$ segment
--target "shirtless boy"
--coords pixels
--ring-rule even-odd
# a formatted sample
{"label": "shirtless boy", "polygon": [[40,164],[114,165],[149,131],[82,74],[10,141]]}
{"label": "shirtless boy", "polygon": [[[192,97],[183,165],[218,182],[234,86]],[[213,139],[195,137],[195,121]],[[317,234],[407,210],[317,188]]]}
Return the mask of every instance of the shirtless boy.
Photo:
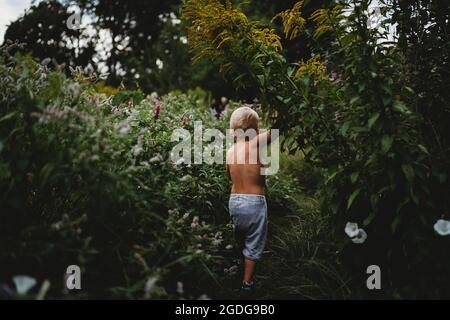
{"label": "shirtless boy", "polygon": [[261,172],[262,165],[260,161],[259,150],[271,142],[270,130],[259,134],[259,116],[254,110],[248,107],[241,107],[234,111],[230,120],[230,127],[236,141],[227,152],[227,170],[232,182],[232,187],[229,202],[229,211],[235,228],[236,240],[244,258],[244,272],[241,291],[247,293],[252,293],[254,289],[253,275],[256,262],[260,259],[265,246],[267,235],[267,206],[265,196],[265,179]]}

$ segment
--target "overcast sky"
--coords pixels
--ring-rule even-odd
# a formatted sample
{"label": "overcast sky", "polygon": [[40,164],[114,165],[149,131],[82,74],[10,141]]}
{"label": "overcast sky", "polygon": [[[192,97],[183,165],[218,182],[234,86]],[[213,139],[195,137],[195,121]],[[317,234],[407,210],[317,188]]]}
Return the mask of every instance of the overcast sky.
{"label": "overcast sky", "polygon": [[3,43],[5,31],[6,31],[7,27],[11,22],[15,20],[24,13],[24,10],[30,7],[32,0],[0,0],[0,43]]}

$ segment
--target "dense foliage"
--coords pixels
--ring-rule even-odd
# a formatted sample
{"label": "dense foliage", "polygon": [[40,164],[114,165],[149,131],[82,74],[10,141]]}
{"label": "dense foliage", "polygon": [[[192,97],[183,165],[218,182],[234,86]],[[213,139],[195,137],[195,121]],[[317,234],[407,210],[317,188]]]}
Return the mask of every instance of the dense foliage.
{"label": "dense foliage", "polygon": [[[332,214],[336,221],[335,236],[343,243],[342,257],[354,274],[363,273],[369,264],[379,264],[384,271],[386,288],[391,296],[410,297],[430,297],[449,296],[449,276],[448,240],[434,233],[433,225],[439,218],[448,216],[449,170],[450,153],[445,124],[449,121],[448,98],[449,24],[449,7],[441,1],[381,1],[377,26],[370,22],[375,13],[368,0],[338,1],[306,15],[309,1],[300,1],[291,8],[275,16],[274,21],[281,21],[285,37],[295,42],[301,34],[313,56],[306,60],[288,61],[283,54],[280,37],[271,25],[249,20],[239,7],[233,7],[232,2],[189,0],[185,5],[184,16],[189,22],[189,41],[197,58],[208,58],[220,65],[223,73],[237,85],[258,88],[261,94],[263,109],[275,128],[280,128],[286,136],[284,147],[293,152],[300,150],[308,162],[323,169],[322,208]],[[367,231],[368,239],[363,246],[350,245],[343,231],[347,221],[356,222]],[[397,23],[397,36],[390,30]]]}
{"label": "dense foliage", "polygon": [[[8,54],[18,50],[15,45],[3,47],[0,65],[0,265],[0,296],[8,293],[5,287],[14,289],[11,278],[23,274],[35,278],[40,286],[46,279],[52,284],[46,298],[169,298],[197,298],[205,294],[210,297],[228,297],[235,286],[228,281],[237,271],[230,219],[226,209],[229,185],[223,165],[197,165],[175,164],[170,160],[170,152],[177,141],[170,141],[173,130],[183,128],[193,132],[194,121],[202,121],[204,128],[217,128],[223,132],[228,120],[214,118],[195,91],[191,95],[144,96],[142,92],[123,90],[112,95],[99,92],[105,88],[97,85],[97,78],[88,78],[75,70],[69,79],[61,71],[53,70],[28,58]],[[282,217],[298,211],[300,207],[294,196],[298,187],[293,179],[282,179],[277,176],[270,179],[270,205],[273,209],[273,215]],[[73,264],[82,267],[82,291],[67,292],[63,276],[68,266]],[[317,235],[298,235],[297,241]],[[34,297],[40,287],[36,286],[28,297]],[[336,280],[334,289],[342,284]],[[321,220],[319,216],[306,219]],[[279,295],[279,290],[268,295]],[[305,260],[310,259],[306,251]]]}
{"label": "dense foliage", "polygon": [[[448,81],[450,10],[443,0],[423,0],[289,1],[270,5],[266,11],[275,15],[256,21],[262,14],[257,2],[206,0],[187,0],[182,9],[184,21],[179,24],[161,24],[158,16],[158,30],[138,30],[157,33],[158,40],[138,50],[140,33],[109,18],[118,8],[94,8],[89,1],[73,1],[90,10],[97,10],[101,27],[109,26],[121,34],[132,35],[137,54],[109,56],[114,70],[117,60],[141,75],[161,56],[172,68],[158,68],[137,81],[144,87],[136,89],[132,74],[119,87],[113,86],[118,78],[105,82],[94,73],[83,70],[83,64],[69,58],[65,71],[59,63],[74,52],[35,41],[36,53],[29,45],[6,44],[0,54],[0,297],[38,297],[39,285],[24,296],[15,291],[12,278],[21,274],[33,277],[42,288],[48,279],[50,287],[44,298],[236,298],[238,267],[227,206],[229,185],[223,165],[173,163],[169,158],[174,144],[170,136],[178,127],[193,132],[195,121],[201,120],[204,128],[226,129],[229,114],[217,120],[209,113],[209,93],[199,88],[189,90],[195,82],[210,90],[226,90],[212,65],[250,98],[259,95],[256,107],[266,125],[281,129],[281,172],[267,179],[270,222],[268,245],[257,271],[259,298],[450,298],[450,279],[449,230],[432,229],[438,218],[449,220],[449,171],[450,167]],[[24,24],[46,16],[48,3],[55,14],[52,25],[68,15],[64,8],[70,1],[41,3],[8,31],[27,34]],[[74,264],[81,266],[83,290],[67,292],[64,277],[67,267]],[[367,266],[376,264],[382,268],[382,290],[366,290]],[[354,242],[344,231],[348,222],[357,223],[368,237]],[[180,38],[186,34],[197,66],[187,67],[188,50]],[[171,93],[160,97],[143,93],[156,87]],[[56,62],[38,54],[51,50]],[[133,8],[127,8],[142,21],[146,19]],[[172,10],[161,4],[163,12]],[[240,105],[231,101],[230,109]]]}
{"label": "dense foliage", "polygon": [[[140,92],[111,96],[95,92],[94,84],[77,73],[73,81],[29,59],[3,58],[0,68],[1,79],[1,152],[0,156],[1,222],[1,249],[2,281],[9,281],[13,275],[24,273],[40,279],[48,278],[52,284],[52,296],[59,296],[64,285],[63,276],[68,265],[79,264],[85,277],[83,294],[93,297],[144,297],[146,280],[156,276],[161,281],[151,293],[151,297],[164,297],[176,295],[176,282],[195,275],[195,282],[186,297],[198,297],[207,286],[201,285],[202,280],[214,283],[212,273],[225,262],[215,257],[230,241],[224,204],[228,186],[221,167],[210,166],[203,168],[172,164],[169,158],[171,132],[180,125],[190,129],[194,120],[203,120],[211,125],[223,126],[223,122],[213,122],[192,98],[169,96],[160,99],[144,98]],[[218,218],[223,224],[211,225]]]}

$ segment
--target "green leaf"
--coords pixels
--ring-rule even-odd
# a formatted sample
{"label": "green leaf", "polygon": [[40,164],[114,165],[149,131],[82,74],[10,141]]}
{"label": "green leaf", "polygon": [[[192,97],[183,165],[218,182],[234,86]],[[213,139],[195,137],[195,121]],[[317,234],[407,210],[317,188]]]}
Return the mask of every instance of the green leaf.
{"label": "green leaf", "polygon": [[350,196],[348,200],[347,207],[347,209],[349,209],[354,201],[356,197],[357,197],[361,190],[360,188],[359,188],[354,191],[353,192]]}
{"label": "green leaf", "polygon": [[8,113],[4,116],[1,119],[0,117],[0,122],[6,121],[7,120],[13,117],[17,114],[18,114],[18,111],[15,111]]}
{"label": "green leaf", "polygon": [[400,101],[396,101],[393,106],[393,110],[400,113],[408,113],[409,111],[408,109],[404,103]]}
{"label": "green leaf", "polygon": [[412,167],[408,164],[404,164],[401,166],[403,173],[404,173],[407,180],[408,180],[411,184],[414,178],[414,171]]}
{"label": "green leaf", "polygon": [[310,78],[308,76],[304,76],[300,78],[300,79],[306,87],[307,85],[308,87],[310,80]]}
{"label": "green leaf", "polygon": [[23,68],[25,69],[22,69],[20,76],[23,78],[26,78],[29,74],[29,69],[27,68]]}
{"label": "green leaf", "polygon": [[428,155],[429,155],[429,153],[426,147],[420,144],[418,144],[418,148],[423,152]]}
{"label": "green leaf", "polygon": [[234,78],[233,82],[237,83],[239,81],[246,76],[246,73],[243,73],[239,75],[235,78]]}
{"label": "green leaf", "polygon": [[394,233],[395,233],[395,232],[397,228],[400,223],[400,217],[397,215],[394,219],[391,225],[391,232]]}
{"label": "green leaf", "polygon": [[407,86],[404,86],[405,89],[409,92],[413,94],[415,94],[414,90],[411,88]]}
{"label": "green leaf", "polygon": [[327,179],[325,183],[326,184],[328,184],[330,181],[334,179],[334,178],[338,173],[338,171],[336,171],[332,173]]}
{"label": "green leaf", "polygon": [[376,216],[376,212],[374,211],[372,211],[368,217],[363,221],[363,226],[365,226],[365,227],[371,223]]}
{"label": "green leaf", "polygon": [[288,76],[288,77],[292,77],[293,73],[295,70],[295,68],[293,67],[289,67],[287,72]]}
{"label": "green leaf", "polygon": [[340,129],[341,134],[345,136],[349,128],[350,124],[350,122],[346,121],[348,122],[343,123],[343,124]]}
{"label": "green leaf", "polygon": [[392,136],[384,135],[381,142],[382,148],[383,153],[387,153],[390,149],[392,145],[393,141],[393,137]]}
{"label": "green leaf", "polygon": [[371,129],[375,122],[376,122],[380,115],[380,113],[376,113],[374,114],[369,118],[368,123],[368,128]]}
{"label": "green leaf", "polygon": [[351,97],[350,104],[352,105],[356,103],[358,100],[359,102],[359,98],[360,97],[356,96],[352,98]]}
{"label": "green leaf", "polygon": [[264,75],[257,75],[257,77],[259,81],[261,86],[264,86],[265,82],[265,80]]}
{"label": "green leaf", "polygon": [[359,172],[353,172],[350,177],[351,178],[351,182],[354,183],[356,182],[359,176]]}
{"label": "green leaf", "polygon": [[384,107],[385,106],[389,105],[392,101],[392,98],[390,97],[383,97],[382,99]]}

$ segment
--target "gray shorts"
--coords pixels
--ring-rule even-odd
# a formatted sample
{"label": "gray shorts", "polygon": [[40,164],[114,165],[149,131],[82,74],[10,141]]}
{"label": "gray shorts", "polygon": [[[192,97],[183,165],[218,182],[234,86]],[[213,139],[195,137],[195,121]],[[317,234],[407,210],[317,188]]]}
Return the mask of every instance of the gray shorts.
{"label": "gray shorts", "polygon": [[236,240],[240,249],[245,258],[252,260],[258,260],[260,259],[265,246],[267,235],[267,225],[268,221],[267,216],[267,207],[266,200],[264,195],[243,194],[230,194],[229,207],[230,215],[234,223]]}

